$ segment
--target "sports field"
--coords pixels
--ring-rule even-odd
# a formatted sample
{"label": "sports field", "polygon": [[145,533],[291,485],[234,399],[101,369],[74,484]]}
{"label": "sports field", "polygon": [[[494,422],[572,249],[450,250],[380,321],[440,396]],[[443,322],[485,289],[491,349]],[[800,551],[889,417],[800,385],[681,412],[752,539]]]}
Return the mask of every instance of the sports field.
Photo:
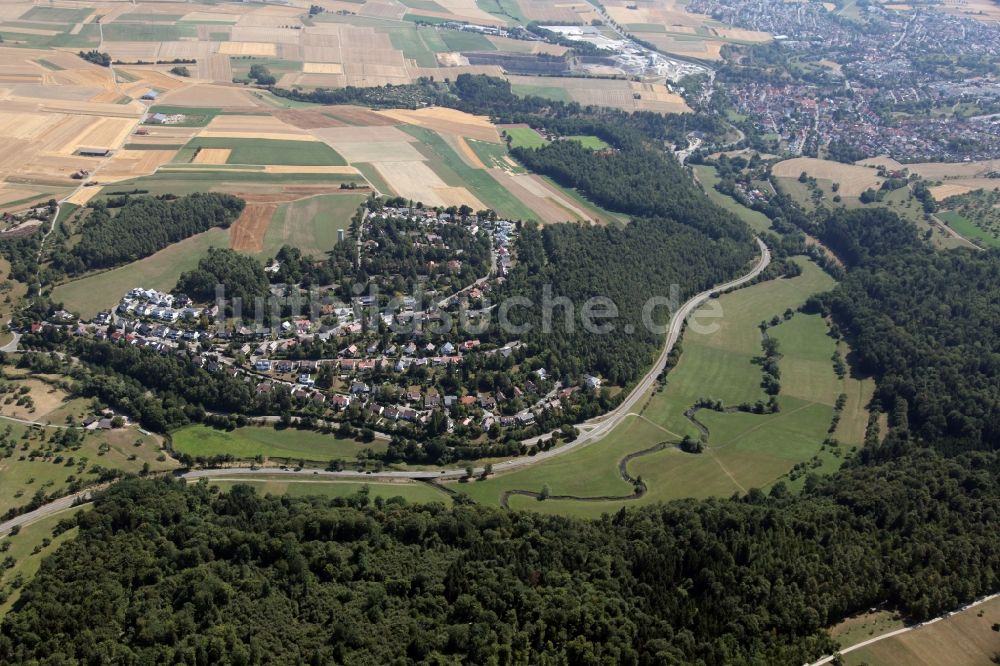
{"label": "sports field", "polygon": [[610,145],[598,137],[589,135],[585,136],[567,136],[562,138],[565,140],[571,140],[579,142],[586,148],[594,150],[605,150],[610,148]]}
{"label": "sports field", "polygon": [[[855,379],[838,380],[831,359],[836,344],[827,334],[827,324],[816,315],[797,314],[768,330],[779,342],[781,383],[780,412],[763,415],[740,412],[697,411],[696,419],[708,429],[708,446],[702,454],[683,453],[675,446],[685,434],[698,439],[702,430],[684,413],[700,398],[720,399],[727,407],[767,399],[761,384],[761,369],[753,360],[762,353],[759,322],[800,306],[810,295],[827,290],[835,283],[812,262],[801,261],[802,275],[792,278],[768,281],[722,296],[711,310],[723,316],[696,319],[714,330],[702,332],[693,324],[684,335],[682,359],[669,375],[666,388],[651,395],[637,415],[629,416],[606,439],[537,465],[482,481],[453,486],[481,502],[496,503],[504,491],[518,489],[540,492],[547,483],[551,495],[594,496],[629,495],[633,487],[619,476],[617,466],[624,456],[664,443],[665,448],[634,459],[627,465],[631,477],[642,477],[649,491],[633,504],[684,497],[726,496],[755,487],[765,488],[786,475],[798,463],[813,461],[818,472],[834,468],[841,459],[828,450],[821,450],[839,393],[863,393]],[[595,517],[627,504],[622,501],[539,500],[517,495],[509,497],[509,507]],[[843,414],[841,421],[867,421],[866,410]]]}
{"label": "sports field", "polygon": [[386,481],[358,482],[317,479],[290,480],[286,477],[275,475],[247,476],[242,475],[229,478],[214,479],[209,483],[226,491],[237,485],[248,485],[262,495],[271,494],[275,495],[337,497],[353,496],[360,492],[367,492],[372,499],[401,497],[409,502],[418,503],[442,502],[450,505],[451,499],[447,493],[420,482],[390,482]]}
{"label": "sports field", "polygon": [[512,147],[517,147],[534,148],[541,147],[548,143],[538,132],[529,127],[507,127],[502,129],[510,138]]}
{"label": "sports field", "polygon": [[241,459],[251,459],[259,456],[292,460],[302,460],[325,463],[335,459],[354,461],[359,453],[366,449],[385,450],[386,442],[378,440],[368,443],[362,443],[316,432],[291,429],[277,430],[269,426],[249,426],[229,432],[200,425],[190,425],[176,431],[171,435],[173,451],[193,456],[215,456],[228,454]]}

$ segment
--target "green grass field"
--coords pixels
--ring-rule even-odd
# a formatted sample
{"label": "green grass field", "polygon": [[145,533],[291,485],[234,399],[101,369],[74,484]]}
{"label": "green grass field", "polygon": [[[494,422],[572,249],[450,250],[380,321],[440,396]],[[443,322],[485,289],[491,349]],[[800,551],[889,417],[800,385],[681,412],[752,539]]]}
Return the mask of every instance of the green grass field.
{"label": "green grass field", "polygon": [[518,24],[527,24],[528,22],[516,0],[476,0],[476,3],[479,8],[487,12],[495,15],[505,20],[511,21]]}
{"label": "green grass field", "polygon": [[468,166],[436,132],[412,125],[406,125],[399,128],[422,141],[418,147],[429,159],[428,164],[448,185],[468,187],[484,204],[498,213],[511,219],[538,219],[533,212],[499,183],[487,171]]}
{"label": "green grass field", "polygon": [[323,479],[291,480],[287,477],[277,475],[245,476],[241,475],[228,479],[214,479],[210,484],[226,491],[237,485],[248,485],[262,495],[318,496],[331,498],[351,496],[366,489],[372,499],[379,497],[385,499],[400,497],[411,503],[422,503],[439,502],[450,504],[452,498],[446,493],[421,482],[359,482],[328,480]]}
{"label": "green grass field", "polygon": [[127,265],[70,282],[56,287],[53,291],[52,297],[55,302],[62,302],[69,310],[80,313],[82,317],[89,318],[102,310],[112,308],[127,291],[137,286],[166,291],[173,289],[181,273],[196,268],[199,260],[206,254],[209,247],[229,247],[229,230],[214,228],[174,244],[150,256]]}
{"label": "green grass field", "polygon": [[[442,32],[434,29],[422,28],[410,23],[406,23],[399,26],[386,28],[379,31],[387,33],[393,46],[403,52],[404,57],[414,59],[419,66],[428,67],[438,67],[436,53],[446,52],[450,50],[442,37]],[[427,8],[428,11],[447,11],[442,9],[433,9]]]}
{"label": "green grass field", "polygon": [[75,9],[37,6],[28,10],[25,14],[21,16],[21,20],[28,21],[38,21],[60,23],[74,23],[81,22],[89,16],[92,10],[88,8]]}
{"label": "green grass field", "polygon": [[586,148],[594,150],[602,150],[609,149],[610,145],[598,137],[589,135],[585,136],[567,136],[562,138],[566,140],[573,140],[579,142]]}
{"label": "green grass field", "polygon": [[[79,528],[73,528],[55,536],[53,533],[59,522],[87,509],[86,507],[73,507],[60,512],[23,527],[17,535],[4,537],[0,543],[9,542],[11,547],[2,556],[14,558],[15,564],[12,568],[0,573],[0,598],[6,596],[6,600],[0,603],[0,621],[13,606],[20,595],[20,590],[37,572],[43,559],[63,543],[74,538]],[[21,585],[15,586],[14,581],[20,581]],[[50,541],[46,546],[45,540]]]}
{"label": "green grass field", "polygon": [[284,244],[300,248],[305,255],[320,258],[333,248],[337,241],[337,230],[349,228],[351,218],[365,198],[363,194],[342,194],[338,193],[313,197],[283,205],[277,210],[267,230],[264,240],[263,256],[273,257]]}
{"label": "green grass field", "polygon": [[938,217],[962,236],[971,240],[979,241],[983,245],[989,247],[1000,247],[1000,237],[981,228],[964,216],[954,211],[944,211],[937,214]]}
{"label": "green grass field", "polygon": [[217,138],[196,138],[189,142],[186,147],[200,149],[211,148],[232,150],[226,164],[320,166],[326,165],[343,166],[347,163],[338,153],[324,143],[316,141],[294,141],[259,139]]}
{"label": "green grass field", "polygon": [[103,26],[104,40],[109,41],[176,41],[186,38],[197,38],[197,26],[189,24],[177,24],[171,25],[161,24],[120,23],[115,22]]}
{"label": "green grass field", "polygon": [[341,183],[362,182],[356,175],[346,174],[272,173],[264,173],[262,169],[233,171],[234,166],[223,165],[219,166],[207,165],[200,169],[197,165],[176,165],[184,168],[171,170],[169,166],[163,166],[156,174],[118,182],[108,186],[97,198],[113,196],[115,192],[129,192],[135,189],[147,190],[150,195],[171,194],[181,195],[209,191],[232,193],[245,190],[248,185],[263,192],[269,186],[275,186],[275,191],[284,184],[313,184],[336,187]]}
{"label": "green grass field", "polygon": [[549,86],[521,84],[512,84],[511,89],[514,94],[523,97],[533,96],[540,97],[554,101],[565,102],[567,103],[573,100],[567,89],[556,86]]}
{"label": "green grass field", "polygon": [[355,461],[358,453],[366,449],[385,450],[386,442],[378,440],[368,443],[362,443],[316,432],[291,429],[277,430],[268,426],[249,426],[229,432],[192,424],[174,432],[171,437],[173,451],[194,456],[212,456],[230,454],[237,458],[250,459],[260,456],[296,461],[300,459],[309,461],[326,463],[334,459]]}
{"label": "green grass field", "polygon": [[[48,496],[62,494],[70,484],[70,476],[86,483],[94,483],[98,476],[91,471],[95,465],[132,472],[139,472],[147,461],[153,470],[171,469],[176,465],[169,458],[161,463],[157,458],[161,453],[159,439],[145,435],[133,428],[105,431],[88,431],[78,449],[58,449],[48,440],[58,428],[38,426],[30,428],[20,423],[4,418],[0,420],[0,431],[5,431],[9,425],[11,434],[18,441],[18,449],[13,456],[0,459],[0,513],[28,504],[36,493],[41,492]],[[27,458],[30,451],[38,451],[41,455],[32,459]],[[26,431],[30,431],[27,439],[21,439]],[[25,443],[28,447],[25,451],[20,449]],[[136,441],[142,442],[140,446],[133,446]],[[74,462],[68,465],[70,457]]]}
{"label": "green grass field", "polygon": [[500,129],[510,137],[512,147],[536,148],[546,145],[549,142],[531,127],[507,127]]}
{"label": "green grass field", "polygon": [[[632,489],[618,476],[617,465],[624,455],[664,442],[678,442],[685,434],[697,438],[701,432],[683,413],[699,398],[714,398],[730,405],[765,399],[759,366],[751,361],[762,352],[759,322],[800,306],[811,295],[832,288],[834,281],[811,262],[800,260],[804,272],[798,277],[764,282],[718,298],[719,318],[699,317],[696,321],[715,327],[708,333],[691,324],[682,341],[683,351],[679,364],[669,374],[666,388],[647,397],[638,415],[627,417],[606,439],[534,466],[484,481],[452,486],[481,502],[496,503],[503,491],[513,489],[538,491],[547,483],[553,495],[595,496],[628,494]],[[509,503],[512,508],[591,517],[629,505],[685,497],[727,496],[754,487],[768,488],[797,464],[819,455],[820,471],[834,468],[840,459],[820,449],[833,415],[833,406],[839,393],[861,392],[852,379],[837,380],[830,358],[836,346],[819,316],[796,315],[768,331],[781,342],[782,391],[778,399],[782,410],[775,414],[725,413],[701,410],[696,417],[709,428],[708,448],[701,454],[686,454],[673,446],[633,460],[629,466],[630,475],[643,477],[649,492],[637,502],[605,501],[539,500],[513,495]],[[841,422],[854,418],[867,423],[867,413],[863,409],[849,418],[846,410]]]}
{"label": "green grass field", "polygon": [[731,197],[716,190],[714,186],[720,181],[715,167],[707,165],[694,165],[694,170],[707,195],[714,203],[738,216],[753,229],[759,233],[771,229],[771,222],[765,215],[757,211],[747,208]]}
{"label": "green grass field", "polygon": [[446,30],[441,33],[442,39],[450,51],[496,51],[496,46],[484,36],[479,34],[470,32]]}
{"label": "green grass field", "polygon": [[300,61],[288,60],[283,60],[275,58],[253,57],[234,57],[230,59],[234,78],[248,78],[250,69],[254,65],[263,65],[274,75],[279,78],[283,73],[301,72],[304,64]]}

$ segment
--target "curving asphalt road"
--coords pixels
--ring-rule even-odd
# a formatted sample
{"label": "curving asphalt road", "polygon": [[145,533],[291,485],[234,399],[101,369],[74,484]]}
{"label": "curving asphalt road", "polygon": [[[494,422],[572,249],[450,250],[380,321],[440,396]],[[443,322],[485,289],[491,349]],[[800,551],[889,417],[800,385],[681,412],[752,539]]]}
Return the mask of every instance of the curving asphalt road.
{"label": "curving asphalt road", "polygon": [[[654,385],[666,362],[668,355],[677,343],[687,319],[692,313],[713,295],[738,287],[756,278],[769,265],[771,258],[769,248],[758,238],[761,255],[753,269],[741,277],[706,290],[694,296],[682,305],[672,316],[663,348],[655,363],[624,400],[614,410],[577,426],[584,431],[573,441],[559,447],[539,452],[533,456],[520,456],[493,465],[493,471],[497,473],[535,464],[543,460],[564,454],[605,437],[630,413]],[[380,472],[371,474],[354,471],[297,470],[289,469],[284,470],[239,468],[193,470],[183,475],[183,478],[197,479],[236,474],[267,474],[314,475],[338,478],[373,478],[454,479],[464,477],[466,472],[465,468],[421,471],[405,470]],[[525,443],[532,444],[545,435],[525,440]],[[476,468],[475,473],[481,473],[483,468]]]}
{"label": "curving asphalt road", "polygon": [[[686,320],[699,307],[712,296],[743,285],[759,276],[770,263],[771,255],[766,243],[756,238],[762,254],[752,270],[738,278],[703,291],[686,301],[672,316],[662,350],[655,363],[616,409],[577,426],[582,432],[573,442],[545,451],[539,451],[535,456],[519,456],[493,465],[493,472],[503,472],[535,464],[590,444],[606,436],[628,416],[654,385],[666,362],[668,356],[680,337]],[[353,471],[335,471],[285,468],[217,468],[193,470],[180,475],[185,479],[194,479],[261,474],[318,477],[338,479],[455,479],[467,476],[464,468],[420,471],[410,470],[397,470],[368,473]],[[89,499],[93,488],[57,500],[8,521],[0,524],[0,536],[16,525],[26,525],[71,506],[79,498]],[[524,441],[531,444],[546,436],[540,436]],[[483,468],[476,468],[473,473],[480,474]]]}

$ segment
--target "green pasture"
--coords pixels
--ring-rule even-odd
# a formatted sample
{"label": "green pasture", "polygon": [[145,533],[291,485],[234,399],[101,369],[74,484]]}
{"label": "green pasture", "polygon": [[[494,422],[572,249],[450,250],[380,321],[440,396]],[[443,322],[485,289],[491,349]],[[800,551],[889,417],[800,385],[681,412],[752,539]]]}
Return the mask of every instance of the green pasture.
{"label": "green pasture", "polygon": [[364,449],[385,450],[386,442],[378,440],[368,443],[363,443],[317,432],[292,429],[277,430],[269,426],[248,426],[228,432],[201,425],[190,425],[171,433],[173,451],[193,456],[216,456],[228,454],[241,459],[252,459],[256,457],[287,459],[292,461],[303,460],[326,463],[334,459],[354,461]]}
{"label": "green pasture", "polygon": [[346,231],[350,226],[351,218],[365,199],[363,194],[341,194],[321,195],[282,205],[276,212],[265,234],[263,254],[268,257],[274,256],[284,244],[300,248],[305,255],[320,258],[333,248],[337,241],[337,231],[342,229]]}
{"label": "green pasture", "polygon": [[326,166],[343,166],[347,163],[340,155],[326,144],[318,141],[224,138],[197,138],[190,141],[186,147],[200,149],[228,149],[232,150],[226,164],[265,165]]}
{"label": "green pasture", "polygon": [[287,476],[262,474],[261,476],[252,475],[213,479],[210,484],[224,490],[228,490],[237,485],[247,485],[253,488],[261,495],[317,496],[330,498],[351,496],[366,490],[372,499],[379,498],[387,499],[400,497],[411,503],[422,503],[439,502],[451,504],[450,498],[445,492],[418,481],[400,482],[379,481],[363,482],[331,480],[320,477],[315,479],[290,480]]}

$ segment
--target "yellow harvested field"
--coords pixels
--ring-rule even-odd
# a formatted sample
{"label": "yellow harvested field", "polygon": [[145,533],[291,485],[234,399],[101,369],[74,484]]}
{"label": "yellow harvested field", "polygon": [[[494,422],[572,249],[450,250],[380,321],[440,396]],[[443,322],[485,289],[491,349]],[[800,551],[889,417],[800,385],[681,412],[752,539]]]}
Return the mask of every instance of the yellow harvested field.
{"label": "yellow harvested field", "polygon": [[235,131],[206,131],[199,133],[200,138],[246,138],[288,141],[317,142],[316,138],[308,134],[298,133]]}
{"label": "yellow harvested field", "polygon": [[944,0],[937,8],[942,11],[987,23],[995,23],[1000,21],[1000,6],[989,0]]}
{"label": "yellow harvested field", "polygon": [[935,200],[940,201],[950,197],[968,193],[977,188],[975,188],[955,183],[951,183],[938,186],[933,186],[928,188]]}
{"label": "yellow harvested field", "polygon": [[530,21],[555,22],[562,23],[583,23],[590,24],[592,20],[601,18],[593,6],[586,2],[557,1],[553,3],[552,0],[518,0],[518,4],[526,18]]}
{"label": "yellow harvested field", "polygon": [[300,30],[284,27],[251,27],[238,25],[232,28],[231,40],[238,43],[249,44],[260,43],[275,44],[281,43],[298,44],[301,35]]}
{"label": "yellow harvested field", "polygon": [[346,144],[360,143],[364,144],[371,143],[409,143],[416,142],[416,138],[399,129],[397,125],[365,126],[358,126],[326,127],[314,129],[312,133],[334,147]]}
{"label": "yellow harvested field", "polygon": [[199,60],[210,57],[216,53],[216,46],[217,42],[201,41],[165,41],[160,44],[158,55],[158,59],[162,61],[171,61],[176,59]]}
{"label": "yellow harvested field", "polygon": [[230,41],[219,43],[218,53],[226,55],[247,56],[276,56],[276,46],[274,43],[262,42],[237,42]]}
{"label": "yellow harvested field", "polygon": [[99,186],[94,186],[90,187],[82,187],[64,200],[65,203],[74,204],[78,206],[84,206],[102,190],[103,188]]}
{"label": "yellow harvested field", "polygon": [[737,28],[714,28],[713,31],[724,39],[757,43],[762,43],[771,41],[771,36],[769,33]]}
{"label": "yellow harvested field", "polygon": [[643,33],[644,39],[655,45],[658,49],[668,53],[707,60],[717,61],[722,59],[721,49],[726,43],[721,40],[705,39],[699,40],[681,39],[670,34]]}
{"label": "yellow harvested field", "polygon": [[206,126],[205,131],[212,132],[242,132],[255,136],[262,134],[292,134],[301,135],[307,140],[311,139],[306,131],[286,123],[272,116],[242,115],[225,114],[214,117]]}
{"label": "yellow harvested field", "polygon": [[475,209],[481,209],[486,207],[465,188],[450,187],[428,166],[423,162],[379,162],[372,164],[392,189],[400,196],[432,206],[445,206],[467,204]]}
{"label": "yellow harvested field", "polygon": [[437,11],[421,10],[414,12],[420,15],[457,20],[483,25],[496,26],[506,25],[504,21],[480,8],[474,0],[438,0],[434,3],[444,8],[444,12]]}
{"label": "yellow harvested field", "polygon": [[416,125],[437,131],[495,143],[501,143],[500,135],[487,116],[478,116],[452,109],[437,107],[414,110],[386,110],[377,112],[382,115],[404,123]]}
{"label": "yellow harvested field", "polygon": [[235,23],[240,19],[240,15],[236,13],[217,12],[209,11],[193,11],[182,16],[181,21],[200,22],[216,22]]}
{"label": "yellow harvested field", "polygon": [[658,84],[630,82],[630,87],[635,93],[641,96],[637,101],[638,110],[651,111],[662,113],[683,113],[691,110],[683,98],[679,94],[669,91],[664,84]]}
{"label": "yellow harvested field", "polygon": [[10,21],[18,19],[25,13],[30,10],[32,6],[30,2],[12,2],[0,5],[0,20],[5,21]]}
{"label": "yellow harvested field", "polygon": [[473,167],[482,169],[486,168],[486,166],[468,144],[465,138],[461,136],[455,136],[447,137],[446,135],[445,139],[458,153],[466,163]]}
{"label": "yellow harvested field", "polygon": [[118,150],[107,163],[102,167],[97,175],[102,182],[121,180],[154,173],[158,168],[173,159],[176,154],[176,148],[167,150]]}
{"label": "yellow harvested field", "polygon": [[165,72],[149,67],[130,67],[126,68],[116,67],[116,71],[122,71],[131,76],[140,79],[135,82],[127,84],[126,93],[135,96],[140,96],[143,92],[142,87],[154,87],[161,91],[167,91],[189,86],[189,82],[180,79]]}
{"label": "yellow harvested field", "polygon": [[312,74],[344,74],[343,66],[340,63],[324,62],[307,62],[303,64],[303,73]]}
{"label": "yellow harvested field", "polygon": [[192,162],[198,164],[211,164],[218,165],[225,164],[229,158],[231,153],[231,149],[205,148],[201,148],[197,153]]}
{"label": "yellow harvested field", "polygon": [[245,90],[228,86],[222,86],[210,84],[199,84],[169,92],[161,96],[160,103],[180,106],[201,107],[248,108],[254,108],[258,106]]}
{"label": "yellow harvested field", "polygon": [[842,195],[856,197],[869,188],[879,189],[884,179],[878,176],[877,171],[872,168],[826,160],[804,157],[800,157],[779,162],[772,167],[772,174],[778,177],[797,178],[803,172],[818,179],[827,180],[841,184],[839,191]]}
{"label": "yellow harvested field", "polygon": [[123,144],[126,138],[133,130],[138,123],[138,119],[108,118],[101,118],[92,123],[85,131],[65,144],[59,152],[70,154],[81,148],[103,148],[114,149]]}
{"label": "yellow harvested field", "polygon": [[416,149],[412,141],[401,141],[395,142],[389,141],[367,142],[333,142],[327,141],[327,143],[350,163],[365,162],[418,162],[425,161],[426,157]]}
{"label": "yellow harvested field", "polygon": [[308,166],[282,165],[267,165],[263,168],[265,173],[276,173],[280,174],[291,173],[318,174],[358,174],[357,169],[351,166],[338,166],[330,165]]}
{"label": "yellow harvested field", "polygon": [[13,202],[25,200],[45,194],[44,192],[21,185],[8,183],[0,183],[0,206],[5,206]]}
{"label": "yellow harvested field", "polygon": [[984,177],[991,172],[1000,171],[1000,159],[994,160],[975,161],[955,163],[917,163],[906,165],[911,171],[929,180],[941,180],[957,178],[969,178]]}
{"label": "yellow harvested field", "polygon": [[906,167],[889,156],[884,155],[857,161],[855,164],[865,166],[884,167],[889,170],[900,170]]}
{"label": "yellow harvested field", "polygon": [[53,36],[61,34],[61,31],[47,29],[27,28],[18,26],[9,28],[19,34],[23,34],[45,36]]}
{"label": "yellow harvested field", "polygon": [[104,50],[112,56],[115,60],[119,60],[127,62],[146,61],[155,61],[158,57],[160,46],[160,42],[142,41],[128,41],[116,42],[108,41],[104,43]]}

